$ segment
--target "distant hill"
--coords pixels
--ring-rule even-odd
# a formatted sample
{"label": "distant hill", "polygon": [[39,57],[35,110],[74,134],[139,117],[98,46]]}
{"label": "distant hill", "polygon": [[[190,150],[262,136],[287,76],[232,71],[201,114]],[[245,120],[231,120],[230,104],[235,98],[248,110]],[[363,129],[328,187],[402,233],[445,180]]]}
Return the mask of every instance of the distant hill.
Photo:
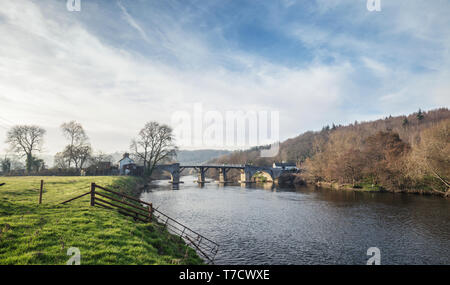
{"label": "distant hill", "polygon": [[181,150],[177,152],[177,156],[175,160],[183,164],[191,163],[194,164],[199,164],[204,163],[221,156],[230,154],[232,152],[227,150],[221,150],[205,149],[203,150]]}

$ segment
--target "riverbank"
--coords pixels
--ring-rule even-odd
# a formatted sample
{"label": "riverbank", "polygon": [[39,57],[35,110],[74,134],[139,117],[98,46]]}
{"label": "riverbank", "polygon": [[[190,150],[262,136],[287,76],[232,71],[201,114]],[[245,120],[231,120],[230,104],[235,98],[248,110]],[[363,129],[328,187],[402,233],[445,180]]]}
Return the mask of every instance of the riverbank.
{"label": "riverbank", "polygon": [[352,184],[343,184],[328,182],[316,182],[315,185],[319,187],[338,190],[356,191],[365,192],[389,192],[382,187],[376,185],[364,184],[350,185]]}
{"label": "riverbank", "polygon": [[308,184],[323,188],[335,190],[353,191],[362,192],[379,192],[402,193],[407,194],[428,195],[432,195],[439,196],[445,198],[450,198],[450,192],[445,193],[433,190],[419,189],[412,189],[398,190],[396,191],[387,189],[381,186],[377,185],[373,185],[369,183],[358,183],[354,185],[350,184],[342,184],[334,182],[318,181],[309,181],[305,178],[298,174],[286,174],[281,176],[279,180],[279,185],[281,186],[288,187],[303,186]]}
{"label": "riverbank", "polygon": [[361,183],[354,186],[350,184],[344,184],[325,182],[316,182],[315,185],[319,187],[337,190],[355,191],[364,192],[381,192],[398,193],[407,194],[426,195],[430,195],[437,196],[445,198],[449,197],[450,192],[445,193],[443,192],[433,190],[415,189],[395,190],[397,191],[386,189],[377,185],[373,185],[366,183]]}
{"label": "riverbank", "polygon": [[[1,177],[0,183],[7,183],[0,188],[0,264],[65,264],[69,258],[66,251],[71,247],[77,247],[80,251],[82,265],[108,264],[120,265],[135,264],[202,264],[203,262],[197,255],[194,250],[190,248],[178,237],[171,235],[161,226],[155,223],[149,224],[137,223],[115,211],[89,206],[89,195],[62,206],[61,202],[89,191],[89,186],[91,182],[136,196],[139,194],[139,187],[145,183],[142,179],[133,177],[110,177]],[[41,179],[45,180],[42,204],[38,205],[39,193],[39,184]]]}

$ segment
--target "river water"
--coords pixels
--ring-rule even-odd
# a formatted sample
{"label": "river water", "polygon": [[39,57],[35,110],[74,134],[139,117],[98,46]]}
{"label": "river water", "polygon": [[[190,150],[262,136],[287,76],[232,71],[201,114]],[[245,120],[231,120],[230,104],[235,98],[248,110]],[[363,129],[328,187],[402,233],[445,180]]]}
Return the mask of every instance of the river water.
{"label": "river water", "polygon": [[369,193],[320,189],[315,187],[285,188],[273,187],[267,184],[243,187],[239,185],[221,186],[216,183],[206,183],[203,188],[194,182],[196,177],[184,176],[178,190],[173,190],[167,180],[153,182],[149,190],[143,193],[141,198],[152,203],[165,213],[220,244],[220,249],[214,261],[218,264],[365,264],[369,258],[366,251],[371,247],[380,248],[381,264],[450,264],[450,201],[439,197],[384,193]]}

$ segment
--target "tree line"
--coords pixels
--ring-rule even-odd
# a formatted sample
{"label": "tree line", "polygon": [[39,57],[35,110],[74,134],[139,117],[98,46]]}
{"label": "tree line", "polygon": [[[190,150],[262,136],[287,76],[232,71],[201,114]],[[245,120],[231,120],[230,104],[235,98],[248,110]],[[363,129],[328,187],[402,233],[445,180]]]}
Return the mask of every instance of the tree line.
{"label": "tree line", "polygon": [[[75,174],[79,175],[85,169],[90,167],[97,169],[114,163],[111,155],[108,155],[100,151],[95,153],[90,143],[89,138],[82,125],[76,121],[64,122],[60,127],[63,137],[67,140],[67,144],[62,151],[56,153],[54,157],[54,165],[51,171],[46,171],[51,174],[60,173],[62,169],[64,174]],[[169,126],[155,122],[148,122],[139,132],[136,138],[132,139],[129,148],[137,165],[141,165],[143,169],[142,173],[146,176],[150,176],[158,163],[172,159],[176,154],[177,149],[174,143],[173,131]],[[7,137],[5,142],[9,145],[9,151],[14,154],[20,160],[24,160],[24,168],[25,174],[35,174],[42,173],[46,168],[44,161],[37,156],[42,150],[46,130],[40,126],[34,125],[15,125],[7,133]],[[1,169],[3,174],[9,174],[13,169],[13,161],[12,157],[5,156],[0,162]]]}

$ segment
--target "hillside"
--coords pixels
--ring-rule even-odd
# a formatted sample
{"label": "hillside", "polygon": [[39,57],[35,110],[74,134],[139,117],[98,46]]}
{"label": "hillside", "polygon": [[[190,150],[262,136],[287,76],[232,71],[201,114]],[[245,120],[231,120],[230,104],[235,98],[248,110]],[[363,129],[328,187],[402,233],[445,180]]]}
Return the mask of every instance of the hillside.
{"label": "hillside", "polygon": [[231,153],[231,151],[225,150],[224,150],[202,149],[204,150],[179,150],[177,153],[176,161],[181,163],[184,164],[200,164],[211,160],[221,156],[226,155]]}
{"label": "hillside", "polygon": [[[448,127],[450,120],[450,111],[446,107],[426,112],[417,112],[406,116],[388,117],[374,121],[366,122],[358,122],[345,126],[326,126],[320,131],[309,131],[281,143],[279,154],[272,158],[261,158],[259,154],[262,147],[258,147],[245,151],[238,151],[214,160],[218,163],[252,163],[256,165],[270,165],[275,161],[290,161],[295,162],[302,167],[304,177],[314,181],[321,181],[356,184],[362,182],[378,183],[390,190],[402,190],[419,187],[441,191],[448,189],[449,153],[449,138]],[[377,167],[386,169],[387,173],[379,173]],[[440,144],[439,149],[432,149],[436,144]]]}

